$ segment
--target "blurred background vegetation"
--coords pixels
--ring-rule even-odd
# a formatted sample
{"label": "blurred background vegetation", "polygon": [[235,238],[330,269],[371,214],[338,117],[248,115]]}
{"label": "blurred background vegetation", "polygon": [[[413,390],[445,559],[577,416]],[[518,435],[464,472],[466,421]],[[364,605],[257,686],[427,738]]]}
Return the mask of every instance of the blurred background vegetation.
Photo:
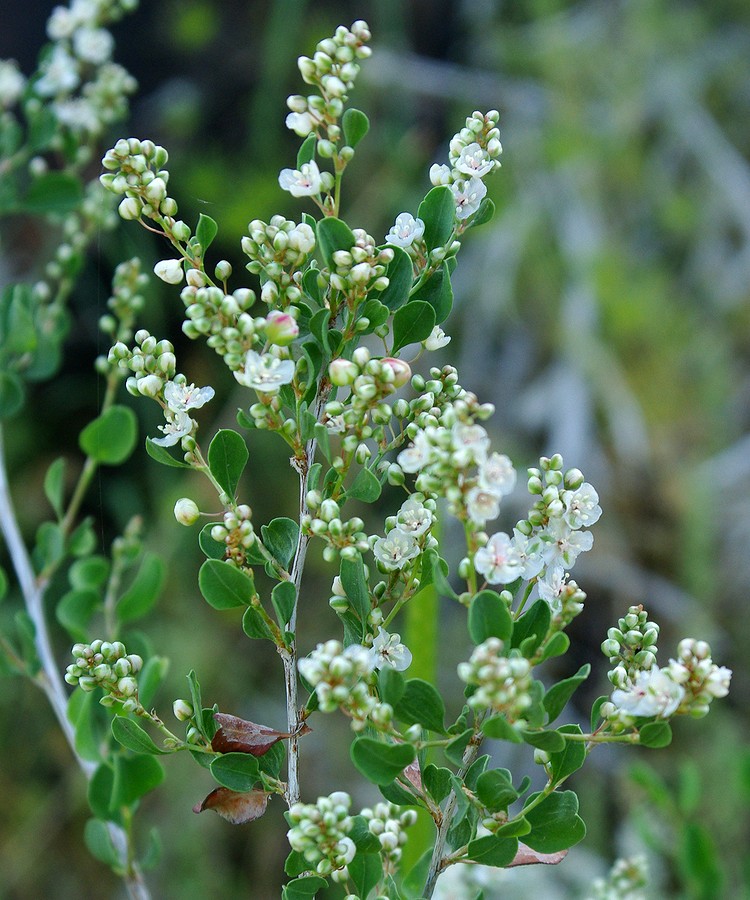
{"label": "blurred background vegetation", "polygon": [[[585,897],[588,883],[622,852],[645,851],[651,858],[653,897],[750,897],[750,780],[747,598],[750,569],[750,9],[744,2],[502,0],[373,0],[359,3],[294,0],[143,0],[139,12],[117,25],[118,58],[141,83],[125,133],[152,139],[170,149],[171,190],[188,222],[204,211],[220,222],[215,252],[235,264],[234,287],[246,282],[238,243],[250,220],[280,213],[299,219],[300,206],[277,187],[277,172],[294,161],[298,140],[284,128],[285,96],[302,90],[294,60],[341,23],[365,17],[372,28],[374,56],[364,67],[353,102],[371,117],[372,130],[346,177],[345,218],[378,237],[402,210],[414,211],[429,186],[427,167],[447,159],[447,141],[473,109],[499,108],[504,168],[488,185],[499,212],[492,224],[470,234],[455,277],[457,305],[447,327],[454,339],[440,359],[458,365],[462,384],[497,406],[492,437],[522,471],[541,453],[560,452],[598,487],[604,509],[593,551],[579,561],[575,577],[590,599],[571,631],[572,649],[558,675],[592,660],[595,669],[570,716],[585,722],[592,699],[606,691],[606,664],[598,645],[628,605],[643,602],[662,626],[661,653],[665,662],[682,636],[706,636],[716,661],[735,670],[731,694],[703,721],[678,723],[670,750],[637,752],[600,747],[575,782],[590,835],[557,870],[520,872],[502,883],[503,896]],[[272,650],[244,637],[235,614],[210,611],[197,594],[195,534],[176,527],[171,506],[186,493],[211,508],[203,484],[155,464],[139,451],[126,467],[102,471],[88,506],[106,547],[132,514],[144,511],[148,546],[167,556],[170,578],[159,607],[143,625],[156,652],[172,659],[159,707],[186,693],[185,671],[195,667],[207,698],[223,710],[275,726],[283,724],[281,671]],[[5,678],[0,695],[0,898],[110,897],[122,889],[84,850],[80,837],[87,812],[83,784],[40,693],[20,679]],[[119,260],[140,254],[148,269],[164,252],[151,236],[131,225],[101,235],[74,299],[75,318],[64,371],[38,388],[8,434],[9,462],[27,535],[48,515],[41,484],[48,464],[62,452],[76,459],[78,430],[96,414],[98,391],[91,363],[106,348],[95,324],[106,308],[111,272]],[[142,823],[160,827],[163,859],[150,879],[156,897],[278,897],[285,843],[280,804],[272,804],[263,822],[237,828],[189,810],[210,788],[210,778],[186,759],[169,760],[167,784],[143,802]],[[176,291],[152,280],[143,326],[177,344],[178,369],[218,390],[202,431],[232,424],[239,400],[211,352],[180,337],[181,305]],[[347,724],[330,717],[304,743],[303,782],[306,798],[348,786],[359,805],[375,800],[336,745],[347,745]],[[244,496],[258,521],[295,511],[295,479],[276,443],[255,432]],[[4,10],[0,52],[31,72],[52,3],[31,0]],[[336,629],[327,601],[331,572],[312,554],[302,622],[310,646]],[[445,605],[439,618],[440,683],[450,692],[457,661],[468,654],[462,610]],[[33,260],[43,251],[44,233],[23,221],[2,235],[15,275],[33,277]],[[157,408],[135,403],[144,434],[156,432]],[[504,527],[526,510],[521,492],[505,509]],[[533,768],[529,761],[503,757],[509,765]],[[63,660],[66,638],[55,633]]]}

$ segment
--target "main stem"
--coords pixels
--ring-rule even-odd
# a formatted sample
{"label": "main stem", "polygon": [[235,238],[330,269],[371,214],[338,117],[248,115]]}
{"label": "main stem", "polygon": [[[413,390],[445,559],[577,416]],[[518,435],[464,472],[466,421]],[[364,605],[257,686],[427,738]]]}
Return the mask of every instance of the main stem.
{"label": "main stem", "polygon": [[[456,810],[457,799],[455,789],[451,794],[441,819],[436,838],[424,891],[420,896],[424,900],[428,900],[432,897],[438,877],[442,873],[443,856],[448,833]],[[477,732],[472,738],[465,750],[462,759],[462,764],[457,776],[461,782],[467,771],[474,761],[479,751],[483,736]]]}
{"label": "main stem", "polygon": [[[88,781],[93,776],[96,766],[93,762],[83,759],[76,750],[74,729],[67,717],[67,694],[52,647],[44,609],[44,596],[48,583],[47,578],[37,578],[21,534],[11,496],[5,460],[3,429],[0,425],[0,526],[19,584],[28,614],[34,626],[34,642],[41,669],[32,680],[44,692],[77,764]],[[123,829],[113,823],[107,823],[111,839],[125,868],[124,879],[130,900],[150,900],[150,893],[139,870],[129,862],[128,839]]]}

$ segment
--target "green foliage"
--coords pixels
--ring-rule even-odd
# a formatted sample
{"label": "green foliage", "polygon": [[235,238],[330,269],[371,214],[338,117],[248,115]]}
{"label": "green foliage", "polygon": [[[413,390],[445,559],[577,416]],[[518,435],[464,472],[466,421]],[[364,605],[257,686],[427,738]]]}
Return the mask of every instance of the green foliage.
{"label": "green foliage", "polygon": [[238,433],[231,430],[221,429],[213,438],[208,450],[208,462],[211,473],[222,488],[230,497],[234,496],[241,476],[249,457],[249,453],[245,441]]}
{"label": "green foliage", "polygon": [[214,609],[223,610],[250,604],[255,593],[255,588],[253,580],[247,573],[238,569],[230,563],[214,559],[208,559],[203,563],[199,572],[199,588],[204,598]]}
{"label": "green foliage", "polygon": [[407,765],[414,761],[415,755],[414,747],[407,744],[389,744],[366,737],[361,737],[354,740],[350,749],[350,753],[352,761],[359,772],[370,781],[378,785],[386,785],[395,779]]}
{"label": "green foliage", "polygon": [[129,407],[113,405],[83,429],[79,441],[81,450],[97,462],[106,465],[119,465],[129,457],[135,448],[137,433],[137,424],[135,415]]}

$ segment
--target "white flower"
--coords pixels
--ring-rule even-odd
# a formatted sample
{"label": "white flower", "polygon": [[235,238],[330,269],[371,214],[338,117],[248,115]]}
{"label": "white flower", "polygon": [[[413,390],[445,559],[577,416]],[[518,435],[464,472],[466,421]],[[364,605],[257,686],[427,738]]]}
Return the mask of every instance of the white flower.
{"label": "white flower", "polygon": [[[74,98],[52,103],[52,107],[56,117],[60,123],[75,132],[82,132],[97,133],[100,127],[99,112],[91,103],[82,98]],[[129,205],[125,209],[132,207],[132,198],[127,198],[122,202]],[[138,213],[131,218],[137,218],[140,214],[140,205],[137,205]]]}
{"label": "white flower", "polygon": [[714,666],[703,684],[703,690],[707,691],[710,695],[716,698],[720,698],[724,697],[728,694],[732,674],[732,670],[724,666]]}
{"label": "white flower", "polygon": [[314,129],[314,122],[309,112],[296,113],[292,112],[287,115],[285,122],[287,127],[301,137],[307,137]]}
{"label": "white flower", "polygon": [[591,526],[597,522],[602,514],[602,510],[598,503],[599,499],[598,494],[591,484],[585,482],[575,491],[565,491],[562,496],[565,503],[565,510],[563,517],[569,526],[574,529]]}
{"label": "white flower", "polygon": [[397,459],[398,464],[404,472],[411,473],[419,472],[421,468],[429,462],[432,448],[428,438],[424,431],[419,431],[410,446],[398,454]]}
{"label": "white flower", "polygon": [[410,497],[403,503],[397,515],[396,529],[415,538],[424,534],[430,527],[434,518],[432,512],[424,506],[422,495],[417,494]]}
{"label": "white flower", "polygon": [[558,566],[567,570],[573,567],[575,561],[580,553],[590,550],[593,545],[593,536],[590,532],[572,531],[564,520],[552,518],[540,535],[544,543],[542,550],[542,556],[548,567]]}
{"label": "white flower", "polygon": [[429,177],[431,182],[434,186],[445,185],[449,185],[452,180],[452,175],[450,167],[446,165],[433,164],[429,171]]}
{"label": "white flower", "polygon": [[446,335],[440,326],[436,325],[429,336],[424,342],[425,349],[429,351],[434,351],[443,347],[450,343],[451,337]]}
{"label": "white flower", "polygon": [[299,171],[287,168],[282,170],[279,174],[278,181],[281,188],[288,191],[293,197],[316,196],[321,192],[321,175],[316,162],[313,160],[302,165]]}
{"label": "white flower", "polygon": [[20,71],[15,60],[0,60],[0,108],[9,108],[13,107],[22,94],[26,84],[26,79]]}
{"label": "white flower", "polygon": [[184,277],[184,271],[181,259],[168,259],[160,261],[155,265],[153,270],[156,276],[168,284],[180,284]]}
{"label": "white flower", "polygon": [[114,40],[110,32],[102,28],[89,28],[77,29],[73,36],[72,42],[75,55],[80,59],[88,63],[100,65],[107,61],[111,56],[114,45]]}
{"label": "white flower", "polygon": [[544,578],[539,580],[537,583],[539,595],[549,606],[553,614],[561,612],[562,608],[561,595],[566,586],[567,575],[564,570],[558,567],[546,572]]}
{"label": "white flower", "polygon": [[404,248],[409,247],[414,241],[422,238],[425,228],[425,222],[420,218],[414,218],[409,212],[402,212],[396,218],[395,223],[385,237],[385,242]]}
{"label": "white flower", "polygon": [[499,515],[501,494],[497,491],[476,485],[470,489],[466,497],[466,508],[471,520],[477,524],[484,525],[486,521],[495,519]]}
{"label": "white flower", "polygon": [[527,580],[536,577],[540,572],[545,564],[541,554],[542,543],[537,535],[527,536],[518,530],[514,528],[513,544],[523,564],[523,568],[522,577]]}
{"label": "white flower", "polygon": [[61,94],[71,92],[77,88],[80,82],[77,61],[71,56],[63,45],[57,44],[42,67],[43,75],[34,85],[34,90],[40,97],[51,97]]}
{"label": "white flower", "polygon": [[187,385],[169,381],[164,388],[164,399],[171,411],[175,413],[184,412],[190,409],[198,409],[213,398],[215,391],[211,386],[196,388],[194,384]]}
{"label": "white flower", "polygon": [[478,474],[479,484],[485,488],[496,492],[502,496],[510,494],[514,489],[516,482],[516,473],[512,463],[507,455],[494,452],[480,465]]}
{"label": "white flower", "polygon": [[394,529],[385,537],[378,538],[375,542],[373,548],[373,553],[376,559],[388,571],[401,570],[412,559],[418,555],[420,551],[419,545],[413,536]]}
{"label": "white flower", "polygon": [[457,181],[450,186],[454,194],[456,203],[456,217],[460,220],[466,219],[477,211],[482,200],[487,193],[487,189],[484,183],[478,178],[474,177]]}
{"label": "white flower", "polygon": [[164,437],[151,440],[154,444],[165,447],[173,446],[191,432],[195,423],[193,421],[186,412],[182,411],[174,414],[168,413],[169,416],[165,425],[158,426],[160,431],[164,432]]}
{"label": "white flower", "polygon": [[646,671],[639,671],[634,681],[624,689],[617,689],[612,693],[611,702],[624,714],[635,717],[653,717],[668,718],[677,710],[685,695],[685,689],[671,678],[667,670],[656,667]]}
{"label": "white flower", "polygon": [[295,365],[292,360],[282,360],[270,354],[261,355],[250,349],[246,354],[244,368],[234,372],[234,376],[240,384],[250,387],[261,393],[276,393],[281,386],[290,383],[294,378]]}
{"label": "white flower", "polygon": [[494,162],[489,156],[480,146],[477,142],[473,142],[462,149],[460,154],[454,165],[459,172],[470,177],[482,178],[493,170],[494,166]]}
{"label": "white flower", "polygon": [[524,565],[520,555],[508,535],[503,532],[492,534],[485,547],[479,549],[475,554],[474,563],[476,570],[485,577],[489,584],[507,584],[522,576]]}
{"label": "white flower", "polygon": [[475,463],[481,464],[486,458],[491,442],[486,430],[481,425],[471,425],[458,422],[452,427],[452,433],[454,448],[454,462],[462,467]]}
{"label": "white flower", "polygon": [[371,653],[372,666],[377,669],[381,669],[386,665],[398,671],[403,671],[408,668],[412,660],[412,653],[401,641],[400,635],[396,633],[390,634],[380,627],[373,643]]}
{"label": "white flower", "polygon": [[315,234],[312,228],[306,223],[300,223],[288,233],[288,247],[303,254],[308,254],[315,248]]}

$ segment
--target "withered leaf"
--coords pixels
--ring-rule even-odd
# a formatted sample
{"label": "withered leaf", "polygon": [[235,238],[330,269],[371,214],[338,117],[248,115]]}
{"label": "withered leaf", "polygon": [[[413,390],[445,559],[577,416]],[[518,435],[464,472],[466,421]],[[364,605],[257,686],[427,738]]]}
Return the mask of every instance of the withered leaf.
{"label": "withered leaf", "polygon": [[513,861],[509,863],[507,867],[530,865],[538,864],[553,865],[559,864],[567,855],[568,849],[552,853],[541,853],[534,850],[522,843],[519,843],[519,848]]}
{"label": "withered leaf", "polygon": [[423,789],[420,766],[417,760],[414,761],[403,769],[403,774],[410,783],[421,793]]}
{"label": "withered leaf", "polygon": [[243,824],[260,818],[265,812],[270,794],[261,790],[240,793],[224,787],[218,787],[209,793],[203,801],[192,808],[195,813],[199,813],[207,809],[212,809],[227,821],[233,824]]}
{"label": "withered leaf", "polygon": [[220,753],[239,752],[248,753],[257,757],[264,755],[270,748],[280,740],[308,733],[311,729],[304,723],[296,733],[283,732],[227,714],[215,713],[213,718],[220,726],[213,738],[211,744],[213,750]]}

